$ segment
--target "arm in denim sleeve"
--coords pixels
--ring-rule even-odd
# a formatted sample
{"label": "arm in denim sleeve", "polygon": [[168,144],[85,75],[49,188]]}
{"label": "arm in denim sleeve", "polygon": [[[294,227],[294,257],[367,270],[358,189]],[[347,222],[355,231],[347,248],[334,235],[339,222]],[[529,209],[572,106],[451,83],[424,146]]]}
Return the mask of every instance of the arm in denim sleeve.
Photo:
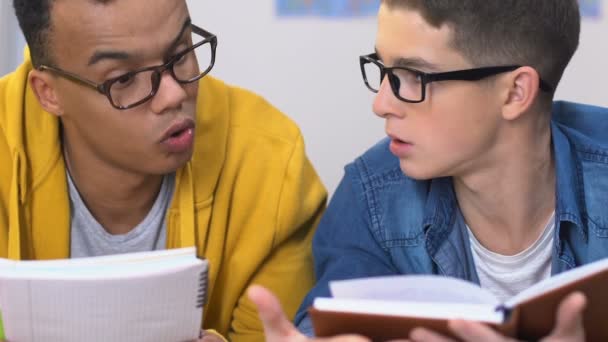
{"label": "arm in denim sleeve", "polygon": [[356,167],[351,164],[345,168],[345,175],[338,187],[318,228],[313,240],[313,254],[317,283],[304,299],[295,318],[295,324],[305,335],[312,336],[312,327],[307,312],[315,297],[330,296],[328,281],[374,276],[398,274],[391,261],[390,255],[382,247],[374,236],[371,230],[369,200],[370,191],[366,190]]}

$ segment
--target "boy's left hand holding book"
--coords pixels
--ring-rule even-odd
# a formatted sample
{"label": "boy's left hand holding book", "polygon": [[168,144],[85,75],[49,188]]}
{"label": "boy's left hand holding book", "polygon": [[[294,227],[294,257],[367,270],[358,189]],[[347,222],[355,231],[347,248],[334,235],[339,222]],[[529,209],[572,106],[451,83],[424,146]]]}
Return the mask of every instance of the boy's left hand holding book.
{"label": "boy's left hand holding book", "polygon": [[[311,341],[307,337],[301,334],[287,318],[282,310],[278,299],[267,290],[254,285],[249,291],[249,295],[252,301],[257,305],[260,318],[263,324],[267,342],[298,342]],[[546,342],[572,342],[585,341],[585,333],[583,328],[582,315],[586,305],[586,298],[581,293],[574,293],[567,297],[561,304],[557,313],[557,323],[551,334],[541,341]],[[482,341],[511,342],[516,340],[500,335],[489,327],[479,323],[455,320],[448,324],[455,334],[463,341],[477,342]],[[415,329],[409,337],[409,341],[441,342],[453,340],[424,329]],[[365,342],[370,340],[360,336],[343,335],[321,340],[325,342]]]}

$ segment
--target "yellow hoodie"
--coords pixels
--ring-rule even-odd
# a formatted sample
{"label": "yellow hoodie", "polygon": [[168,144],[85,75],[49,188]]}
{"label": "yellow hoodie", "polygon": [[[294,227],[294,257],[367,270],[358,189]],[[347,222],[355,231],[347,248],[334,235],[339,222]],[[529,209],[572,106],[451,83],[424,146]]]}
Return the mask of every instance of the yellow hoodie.
{"label": "yellow hoodie", "polygon": [[[255,283],[268,287],[279,297],[288,315],[293,317],[300,302],[314,281],[310,248],[312,234],[325,207],[326,192],[305,154],[302,136],[296,125],[260,97],[207,76],[201,80],[199,90],[194,158],[177,172],[175,194],[167,215],[167,249],[195,245],[200,255],[210,261],[209,299],[205,309],[203,327],[216,330],[231,341],[263,341],[263,330],[253,303],[246,297],[246,287]],[[60,146],[58,119],[42,109],[26,81],[32,66],[27,51],[25,62],[13,73],[0,79],[0,256],[15,259],[45,259],[70,258],[70,210],[65,168]]]}

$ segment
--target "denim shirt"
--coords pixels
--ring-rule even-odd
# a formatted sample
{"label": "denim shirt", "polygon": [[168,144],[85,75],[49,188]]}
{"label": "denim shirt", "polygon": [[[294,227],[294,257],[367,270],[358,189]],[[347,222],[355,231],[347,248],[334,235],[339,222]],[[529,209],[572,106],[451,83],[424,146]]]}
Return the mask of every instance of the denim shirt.
{"label": "denim shirt", "polygon": [[[374,276],[404,274],[435,274],[455,277],[479,284],[463,216],[457,204],[451,177],[423,181],[414,180],[402,174],[398,159],[389,152],[389,140],[385,138],[345,168],[345,175],[337,189],[319,226],[313,241],[313,251],[317,283],[304,300],[294,321],[303,333],[312,336],[312,327],[307,311],[315,297],[330,297],[328,281]],[[601,259],[608,256],[608,109],[565,102],[555,102],[553,108],[551,128],[556,171],[556,204],[555,213],[556,225],[552,261],[552,275]]]}

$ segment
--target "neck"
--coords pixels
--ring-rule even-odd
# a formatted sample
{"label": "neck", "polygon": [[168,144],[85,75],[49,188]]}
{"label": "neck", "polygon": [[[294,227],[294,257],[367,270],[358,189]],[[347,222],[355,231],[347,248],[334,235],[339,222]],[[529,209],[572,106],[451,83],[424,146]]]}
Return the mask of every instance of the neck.
{"label": "neck", "polygon": [[454,177],[454,186],[460,208],[467,223],[479,241],[488,249],[504,255],[514,255],[524,250],[535,242],[545,228],[547,222],[555,208],[555,193],[556,181],[554,161],[551,144],[551,132],[548,124],[536,126],[542,128],[526,134],[506,134],[505,137],[509,143],[499,144],[490,158],[496,162],[486,162],[486,167],[475,172]]}
{"label": "neck", "polygon": [[92,153],[72,147],[64,137],[64,157],[66,165],[84,203],[95,218],[105,229],[108,233],[115,235],[128,233],[144,219],[152,208],[161,187],[163,176],[151,175],[145,175],[127,171],[113,166],[109,163],[97,158],[91,158]]}

